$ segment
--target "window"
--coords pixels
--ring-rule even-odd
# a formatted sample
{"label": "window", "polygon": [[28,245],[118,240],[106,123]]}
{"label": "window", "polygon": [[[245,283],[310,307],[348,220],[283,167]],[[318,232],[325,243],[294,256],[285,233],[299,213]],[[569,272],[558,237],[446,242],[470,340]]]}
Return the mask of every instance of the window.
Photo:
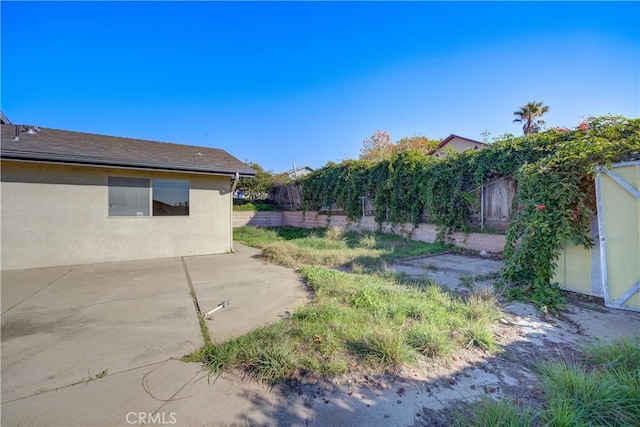
{"label": "window", "polygon": [[153,179],[153,216],[189,216],[189,181],[183,180],[157,179]]}
{"label": "window", "polygon": [[109,216],[150,216],[149,192],[150,184],[150,179],[140,178],[108,177],[109,199]]}
{"label": "window", "polygon": [[155,179],[120,177],[108,177],[109,216],[189,216],[189,192],[190,188],[189,181],[185,180]]}

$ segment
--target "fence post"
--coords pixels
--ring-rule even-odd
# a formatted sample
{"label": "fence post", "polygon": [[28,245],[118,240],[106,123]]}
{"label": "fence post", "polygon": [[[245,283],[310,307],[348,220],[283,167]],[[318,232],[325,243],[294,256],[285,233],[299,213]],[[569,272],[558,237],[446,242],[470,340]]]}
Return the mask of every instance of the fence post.
{"label": "fence post", "polygon": [[481,230],[484,231],[484,184],[485,183],[481,184],[481,201],[480,220]]}

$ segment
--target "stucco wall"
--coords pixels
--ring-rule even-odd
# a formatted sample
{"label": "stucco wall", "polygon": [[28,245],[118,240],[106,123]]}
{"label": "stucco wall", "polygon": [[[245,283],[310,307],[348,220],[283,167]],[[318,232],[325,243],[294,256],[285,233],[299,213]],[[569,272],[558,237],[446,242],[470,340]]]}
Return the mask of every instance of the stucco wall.
{"label": "stucco wall", "polygon": [[445,146],[440,149],[436,151],[436,156],[441,157],[445,155],[451,151],[456,152],[460,152],[465,151],[469,149],[481,148],[483,147],[470,141],[459,138],[454,138],[445,145]]}
{"label": "stucco wall", "polygon": [[[220,253],[229,251],[231,246],[230,178],[205,175],[55,165],[2,161],[1,208],[1,266],[3,270],[90,263]],[[108,193],[107,180],[109,176],[179,179],[190,181],[190,216],[108,217]]]}

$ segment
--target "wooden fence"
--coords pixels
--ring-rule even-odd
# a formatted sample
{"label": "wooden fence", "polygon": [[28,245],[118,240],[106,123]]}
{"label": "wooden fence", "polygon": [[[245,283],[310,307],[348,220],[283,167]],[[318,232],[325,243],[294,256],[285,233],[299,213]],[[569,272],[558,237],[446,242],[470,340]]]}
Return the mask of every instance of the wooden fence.
{"label": "wooden fence", "polygon": [[275,187],[272,194],[274,203],[281,209],[287,211],[292,211],[301,210],[303,207],[303,199],[302,188],[299,183],[292,183],[290,184],[280,185]]}
{"label": "wooden fence", "polygon": [[[482,229],[490,229],[498,231],[504,231],[508,229],[513,210],[513,204],[517,191],[517,181],[507,177],[500,177],[484,184],[481,188],[476,190],[476,200],[472,213],[469,217],[469,223],[473,228]],[[279,208],[286,211],[295,211],[303,209],[303,197],[301,185],[295,183],[276,187],[273,194],[273,199]],[[376,216],[375,200],[365,197],[361,197],[363,217]],[[344,211],[338,207],[324,205],[320,208],[319,213],[330,213],[334,215],[344,215]],[[422,217],[425,222],[429,222],[428,216],[424,213]]]}
{"label": "wooden fence", "polygon": [[513,211],[513,204],[517,191],[517,181],[506,177],[502,177],[483,185],[477,192],[476,198],[477,202],[477,207],[474,212],[469,218],[470,224],[482,229],[487,228],[504,231],[508,228]]}

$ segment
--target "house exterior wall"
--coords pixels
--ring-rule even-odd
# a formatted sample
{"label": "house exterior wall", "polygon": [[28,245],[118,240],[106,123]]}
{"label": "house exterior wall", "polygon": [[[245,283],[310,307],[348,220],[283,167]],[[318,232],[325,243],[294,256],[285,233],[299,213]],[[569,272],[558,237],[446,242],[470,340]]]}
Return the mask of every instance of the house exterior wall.
{"label": "house exterior wall", "polygon": [[453,138],[444,146],[436,151],[435,155],[438,157],[442,157],[451,151],[456,152],[460,152],[475,148],[480,149],[484,147],[480,144],[479,144],[459,138]]}
{"label": "house exterior wall", "polygon": [[[230,178],[221,176],[60,165],[7,161],[2,161],[1,192],[1,268],[5,270],[92,263],[195,255],[228,252],[231,248],[231,209]],[[148,216],[144,217],[108,216],[108,176],[189,180],[189,216]]]}

